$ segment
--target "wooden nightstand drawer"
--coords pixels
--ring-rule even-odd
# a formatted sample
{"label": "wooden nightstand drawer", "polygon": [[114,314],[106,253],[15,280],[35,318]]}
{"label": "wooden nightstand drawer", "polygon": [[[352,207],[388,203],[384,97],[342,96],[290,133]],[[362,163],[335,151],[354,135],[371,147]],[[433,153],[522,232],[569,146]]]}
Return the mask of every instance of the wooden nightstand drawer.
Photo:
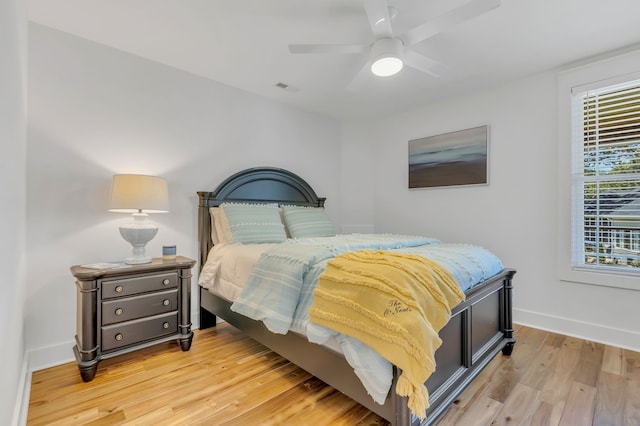
{"label": "wooden nightstand drawer", "polygon": [[178,310],[178,289],[172,290],[109,300],[102,303],[102,325],[107,325],[155,315]]}
{"label": "wooden nightstand drawer", "polygon": [[170,335],[176,333],[178,328],[178,312],[174,312],[166,314],[159,315],[152,317],[144,318],[102,327],[102,350],[105,351],[111,350],[142,342],[142,341],[155,339],[166,335]]}
{"label": "wooden nightstand drawer", "polygon": [[104,299],[125,296],[159,290],[174,288],[178,287],[178,274],[174,272],[165,273],[110,280],[103,280],[102,285],[102,298]]}

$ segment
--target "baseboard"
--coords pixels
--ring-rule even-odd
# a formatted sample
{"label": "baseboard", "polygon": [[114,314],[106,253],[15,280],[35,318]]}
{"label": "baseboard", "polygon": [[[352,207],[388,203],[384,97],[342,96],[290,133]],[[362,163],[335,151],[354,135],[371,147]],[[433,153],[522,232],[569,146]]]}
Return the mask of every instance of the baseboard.
{"label": "baseboard", "polygon": [[28,410],[30,395],[31,373],[28,368],[28,356],[25,354],[22,365],[20,375],[19,374],[20,380],[16,394],[17,395],[11,424],[15,426],[21,426],[26,425]]}
{"label": "baseboard", "polygon": [[513,321],[516,323],[548,331],[622,348],[640,352],[640,333],[634,331],[609,327],[594,323],[587,322],[545,314],[537,312],[513,308]]}
{"label": "baseboard", "polygon": [[74,361],[73,351],[74,341],[68,341],[63,343],[29,351],[28,356],[28,364],[29,372],[32,372]]}

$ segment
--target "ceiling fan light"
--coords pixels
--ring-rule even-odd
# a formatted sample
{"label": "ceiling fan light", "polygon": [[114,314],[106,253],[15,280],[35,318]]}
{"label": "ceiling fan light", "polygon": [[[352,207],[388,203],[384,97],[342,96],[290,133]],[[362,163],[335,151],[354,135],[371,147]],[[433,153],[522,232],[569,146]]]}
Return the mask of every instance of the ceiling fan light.
{"label": "ceiling fan light", "polygon": [[371,72],[378,76],[384,77],[393,75],[397,73],[403,68],[402,53],[403,46],[401,40],[392,38],[382,38],[377,40],[371,47],[371,57],[372,63],[371,68]]}
{"label": "ceiling fan light", "polygon": [[387,56],[385,57],[379,58],[372,63],[371,67],[371,71],[374,75],[384,77],[391,76],[399,72],[403,67],[403,62],[399,58],[392,56]]}

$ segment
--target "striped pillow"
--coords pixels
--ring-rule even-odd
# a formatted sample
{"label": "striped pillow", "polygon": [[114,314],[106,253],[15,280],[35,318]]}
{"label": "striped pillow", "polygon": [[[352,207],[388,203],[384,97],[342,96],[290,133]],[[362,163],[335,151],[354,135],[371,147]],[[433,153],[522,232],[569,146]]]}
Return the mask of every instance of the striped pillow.
{"label": "striped pillow", "polygon": [[294,206],[282,206],[286,226],[292,238],[332,236],[336,235],[335,227],[325,212],[323,208]]}
{"label": "striped pillow", "polygon": [[287,237],[285,231],[280,215],[277,204],[246,204],[224,203],[219,206],[222,208],[231,235],[230,242],[250,244],[257,243],[275,243],[285,241]]}

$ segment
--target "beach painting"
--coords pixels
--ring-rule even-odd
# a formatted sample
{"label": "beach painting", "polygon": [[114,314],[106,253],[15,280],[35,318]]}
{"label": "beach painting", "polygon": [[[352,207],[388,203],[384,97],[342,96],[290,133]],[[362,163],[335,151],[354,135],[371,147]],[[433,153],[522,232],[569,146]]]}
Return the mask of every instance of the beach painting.
{"label": "beach painting", "polygon": [[439,187],[446,186],[487,184],[488,156],[488,125],[422,138],[409,141],[409,188]]}

